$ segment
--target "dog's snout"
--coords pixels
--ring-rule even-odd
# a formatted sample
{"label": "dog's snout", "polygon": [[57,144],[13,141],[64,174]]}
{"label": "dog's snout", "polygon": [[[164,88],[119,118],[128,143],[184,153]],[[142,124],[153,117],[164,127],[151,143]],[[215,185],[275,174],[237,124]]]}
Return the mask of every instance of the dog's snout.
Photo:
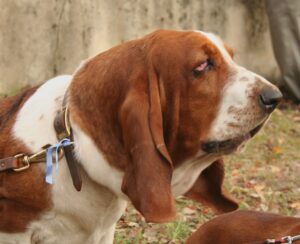
{"label": "dog's snout", "polygon": [[270,88],[266,88],[260,93],[259,98],[260,104],[265,111],[266,109],[266,112],[271,113],[276,107],[281,100],[282,98],[282,94],[278,89]]}

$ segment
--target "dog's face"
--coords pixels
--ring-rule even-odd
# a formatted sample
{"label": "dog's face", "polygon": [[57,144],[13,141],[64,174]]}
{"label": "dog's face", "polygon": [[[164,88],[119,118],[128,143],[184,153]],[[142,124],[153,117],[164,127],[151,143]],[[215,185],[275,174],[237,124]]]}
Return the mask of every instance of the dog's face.
{"label": "dog's face", "polygon": [[202,147],[208,152],[222,150],[226,153],[230,153],[235,149],[243,142],[255,135],[263,125],[282,97],[282,95],[277,88],[262,77],[238,65],[233,61],[231,56],[226,51],[225,47],[219,38],[211,34],[203,33],[203,35],[210,39],[218,49],[224,60],[227,71],[227,77],[225,85],[222,91],[222,96],[221,101],[218,107],[218,112],[216,117],[213,122],[207,139],[208,143]]}
{"label": "dog's face", "polygon": [[149,49],[149,54],[156,73],[159,84],[160,100],[162,109],[164,128],[164,139],[175,165],[200,153],[214,153],[220,155],[231,153],[237,149],[239,145],[256,134],[280,100],[281,94],[277,88],[262,77],[236,64],[233,60],[232,50],[217,37],[213,34],[201,32],[173,32],[167,34],[162,31],[157,33]]}
{"label": "dog's face", "polygon": [[174,216],[175,210],[171,189],[171,182],[173,169],[194,158],[204,155],[222,156],[235,150],[243,142],[255,134],[266,120],[281,98],[281,94],[278,89],[259,76],[235,64],[232,58],[232,52],[215,35],[199,32],[164,31],[155,32],[141,39],[125,43],[93,58],[76,74],[71,86],[71,101],[70,112],[74,121],[90,135],[111,164],[123,171],[122,190],[131,200],[136,208],[141,212],[148,221],[162,222]]}

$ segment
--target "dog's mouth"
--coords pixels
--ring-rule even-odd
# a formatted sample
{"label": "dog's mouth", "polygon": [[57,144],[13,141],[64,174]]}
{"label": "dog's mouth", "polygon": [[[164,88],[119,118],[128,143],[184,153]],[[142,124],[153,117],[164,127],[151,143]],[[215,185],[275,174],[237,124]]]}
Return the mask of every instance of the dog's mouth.
{"label": "dog's mouth", "polygon": [[204,142],[202,145],[202,150],[207,153],[217,153],[228,154],[233,152],[236,151],[239,146],[244,142],[251,138],[258,133],[258,132],[263,126],[265,122],[266,121],[264,121],[253,129],[247,133],[241,136],[236,137],[231,139],[220,141],[212,141]]}

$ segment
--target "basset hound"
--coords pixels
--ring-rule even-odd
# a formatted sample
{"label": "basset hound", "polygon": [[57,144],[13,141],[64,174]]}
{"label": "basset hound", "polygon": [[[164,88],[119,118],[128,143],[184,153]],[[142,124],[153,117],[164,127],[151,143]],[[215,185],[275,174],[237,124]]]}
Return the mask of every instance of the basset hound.
{"label": "basset hound", "polygon": [[74,153],[79,164],[83,184],[80,193],[74,188],[65,157],[60,160],[52,170],[53,184],[45,183],[45,163],[35,163],[25,170],[18,172],[7,170],[0,172],[0,240],[4,243],[62,243],[67,244],[112,243],[116,223],[122,214],[128,200],[149,222],[165,222],[175,219],[175,196],[183,195],[212,206],[217,212],[233,211],[239,205],[222,189],[223,171],[222,155],[235,152],[239,146],[257,133],[275,108],[281,97],[280,91],[262,77],[238,65],[232,60],[232,50],[213,34],[195,31],[158,30],[140,39],[123,43],[89,59],[81,65],[72,76],[60,76],[47,81],[43,85],[28,90],[19,95],[2,100],[0,107],[0,159],[22,154],[31,155],[39,151],[46,145],[55,145],[58,141],[53,122],[65,99],[73,138]]}
{"label": "basset hound", "polygon": [[286,216],[264,212],[240,210],[229,213],[223,214],[211,220],[204,224],[195,232],[189,238],[186,244],[231,244],[271,244],[300,243],[300,218]]}

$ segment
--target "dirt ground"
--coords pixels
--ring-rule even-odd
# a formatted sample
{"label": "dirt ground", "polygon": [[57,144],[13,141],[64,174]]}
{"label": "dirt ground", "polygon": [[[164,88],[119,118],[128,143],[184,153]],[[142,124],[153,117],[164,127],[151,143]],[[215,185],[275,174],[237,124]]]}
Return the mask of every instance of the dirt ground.
{"label": "dirt ground", "polygon": [[[299,178],[300,172],[300,107],[288,105],[283,105],[281,109],[275,111],[267,124],[247,145],[242,151],[225,158],[226,172],[225,186],[240,203],[240,209],[249,209],[277,213],[294,216],[300,216],[300,182]],[[149,224],[145,223],[139,213],[129,206],[127,210],[118,223],[115,238],[115,244],[150,243],[183,243],[192,232],[203,223],[214,217],[212,211],[200,204],[182,197],[177,199],[178,218],[175,222],[164,224]]]}

